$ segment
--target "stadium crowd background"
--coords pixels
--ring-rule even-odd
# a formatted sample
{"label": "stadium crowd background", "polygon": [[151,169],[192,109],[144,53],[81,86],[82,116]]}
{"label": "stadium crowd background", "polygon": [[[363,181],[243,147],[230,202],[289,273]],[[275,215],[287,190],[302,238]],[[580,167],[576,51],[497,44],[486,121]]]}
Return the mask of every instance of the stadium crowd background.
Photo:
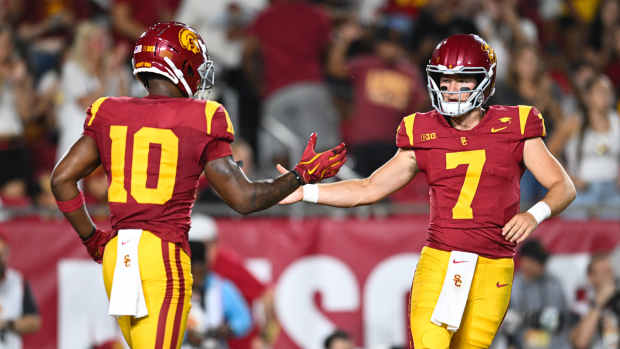
{"label": "stadium crowd background", "polygon": [[[536,106],[545,118],[548,149],[567,167],[579,191],[578,199],[562,219],[620,220],[620,104],[620,3],[615,0],[326,0],[320,1],[248,0],[0,0],[0,199],[2,219],[33,213],[44,216],[58,216],[48,180],[55,163],[81,134],[86,108],[99,96],[143,96],[146,91],[132,78],[130,68],[131,44],[151,23],[175,19],[196,27],[203,37],[217,68],[216,85],[210,97],[221,101],[229,111],[236,129],[235,157],[242,162],[247,175],[256,178],[275,175],[274,161],[289,162],[289,157],[299,153],[290,142],[302,146],[309,130],[319,130],[319,138],[330,143],[343,139],[350,145],[352,172],[365,176],[395,153],[394,136],[399,119],[412,112],[430,110],[424,68],[431,51],[440,40],[454,33],[478,33],[493,47],[498,58],[496,93],[490,104],[526,104]],[[426,213],[427,189],[423,178],[419,178],[391,198],[382,214],[394,213],[402,203],[414,214]],[[100,170],[83,182],[88,204],[103,206],[95,215],[105,217],[106,179]],[[202,183],[197,211],[227,215],[231,212],[217,205],[217,197]],[[542,188],[527,172],[522,182],[522,205],[526,208],[543,196]],[[535,262],[546,262],[546,254],[534,247],[528,252]],[[563,335],[568,345],[577,343],[567,329]],[[298,2],[292,10],[281,3]],[[605,246],[606,253],[615,246]],[[301,11],[311,5],[313,10]]]}

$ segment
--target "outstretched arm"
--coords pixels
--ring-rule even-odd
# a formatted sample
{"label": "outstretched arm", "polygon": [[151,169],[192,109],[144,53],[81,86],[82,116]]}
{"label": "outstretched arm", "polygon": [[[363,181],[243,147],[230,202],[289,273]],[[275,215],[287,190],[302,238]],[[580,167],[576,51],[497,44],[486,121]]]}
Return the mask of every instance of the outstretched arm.
{"label": "outstretched arm", "polygon": [[[418,168],[414,151],[410,150],[399,149],[391,159],[378,169],[369,177],[362,179],[356,179],[318,185],[318,199],[317,203],[331,206],[342,207],[351,207],[370,204],[374,203],[386,197],[406,185],[418,173]],[[301,187],[288,197],[281,203],[285,204],[293,203],[303,199],[303,192]],[[280,167],[281,172],[286,170]]]}
{"label": "outstretched arm", "polygon": [[303,184],[316,182],[334,176],[346,160],[347,151],[343,143],[331,149],[317,154],[314,149],[316,142],[316,134],[313,133],[299,163],[295,167],[294,171],[288,172],[275,179],[271,179],[253,182],[248,179],[243,172],[230,156],[209,161],[206,166],[204,172],[215,190],[227,204],[239,213],[246,214],[268,208],[281,200],[293,192]]}
{"label": "outstretched arm", "polygon": [[525,141],[523,158],[526,167],[531,171],[534,176],[548,191],[544,198],[531,209],[526,212],[520,213],[514,216],[503,228],[503,234],[507,240],[518,243],[524,241],[537,226],[540,218],[535,218],[531,212],[536,206],[544,207],[549,211],[547,216],[556,215],[565,209],[574,199],[576,195],[576,191],[572,181],[562,166],[557,160],[549,151],[541,138],[532,138]]}
{"label": "outstretched arm", "polygon": [[[64,202],[74,199],[81,194],[78,189],[77,182],[81,179],[87,176],[100,165],[99,154],[95,140],[89,136],[82,136],[72,147],[69,151],[58,164],[54,170],[51,177],[51,188],[57,201]],[[83,205],[78,208],[70,212],[62,212],[82,239],[88,238],[95,229],[95,227]]]}
{"label": "outstretched arm", "polygon": [[292,172],[282,175],[275,179],[271,179],[260,181],[250,181],[232,158],[229,156],[208,162],[204,170],[205,174],[213,188],[231,208],[242,214],[246,214],[267,208],[275,204],[299,187],[301,183]]}

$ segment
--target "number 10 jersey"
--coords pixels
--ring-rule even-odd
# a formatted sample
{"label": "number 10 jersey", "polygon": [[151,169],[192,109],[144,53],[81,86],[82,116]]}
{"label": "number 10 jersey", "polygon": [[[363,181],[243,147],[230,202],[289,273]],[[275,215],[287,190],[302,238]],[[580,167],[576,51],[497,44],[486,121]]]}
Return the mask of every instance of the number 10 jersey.
{"label": "number 10 jersey", "polygon": [[181,244],[188,254],[187,232],[189,228],[191,208],[194,204],[199,177],[207,161],[231,155],[230,143],[234,140],[233,126],[225,109],[218,103],[211,101],[202,101],[184,98],[152,97],[139,98],[121,97],[103,97],[94,102],[89,109],[84,128],[84,134],[95,139],[101,161],[108,178],[108,199],[113,229],[144,229],[152,232],[163,240]]}

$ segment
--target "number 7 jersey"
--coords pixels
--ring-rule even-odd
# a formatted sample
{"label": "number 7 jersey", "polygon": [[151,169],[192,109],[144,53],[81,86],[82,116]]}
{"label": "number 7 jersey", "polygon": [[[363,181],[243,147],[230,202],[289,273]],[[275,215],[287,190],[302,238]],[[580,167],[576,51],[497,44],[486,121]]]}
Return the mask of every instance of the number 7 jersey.
{"label": "number 7 jersey", "polygon": [[426,174],[429,184],[430,208],[428,246],[446,251],[457,250],[477,253],[483,256],[492,258],[513,257],[516,244],[506,241],[501,234],[501,228],[519,211],[520,189],[520,179],[525,169],[523,161],[523,147],[526,139],[545,136],[544,120],[538,110],[529,106],[491,106],[477,126],[470,130],[462,131],[451,127],[445,117],[435,111],[412,114],[402,119],[396,137],[397,147],[414,150],[419,169]]}
{"label": "number 7 jersey", "polygon": [[102,165],[108,177],[108,201],[111,213],[112,229],[144,229],[152,232],[163,240],[181,244],[188,254],[187,232],[189,228],[191,209],[195,200],[199,177],[207,161],[231,155],[230,143],[234,140],[233,126],[225,109],[216,102],[195,100],[184,98],[150,97],[141,98],[119,97],[103,97],[94,102],[89,109],[84,128],[84,134],[95,139]]}

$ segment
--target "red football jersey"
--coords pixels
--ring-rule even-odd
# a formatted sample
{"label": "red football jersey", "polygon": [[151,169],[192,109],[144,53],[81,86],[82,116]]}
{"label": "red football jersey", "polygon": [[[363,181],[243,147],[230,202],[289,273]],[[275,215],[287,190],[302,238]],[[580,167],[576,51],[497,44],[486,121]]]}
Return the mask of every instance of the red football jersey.
{"label": "red football jersey", "polygon": [[211,101],[202,101],[184,98],[151,97],[141,98],[119,97],[104,97],[95,101],[89,109],[83,133],[95,139],[103,167],[108,177],[108,201],[111,213],[111,222],[113,229],[144,229],[152,232],[164,240],[181,244],[184,250],[189,253],[187,234],[189,228],[191,209],[195,200],[199,176],[208,161],[231,155],[230,143],[234,140],[234,130],[226,110],[218,103]]}
{"label": "red football jersey", "polygon": [[430,247],[448,251],[455,250],[473,252],[490,258],[510,257],[514,255],[516,245],[505,240],[501,234],[502,227],[519,211],[520,191],[520,178],[525,169],[523,162],[523,148],[525,139],[545,136],[545,129],[543,117],[535,108],[528,106],[491,106],[477,126],[471,130],[463,131],[451,127],[445,117],[435,111],[413,114],[402,119],[397,132],[396,143],[399,148],[414,149],[419,169],[426,174],[429,184],[430,206],[429,232],[427,243]]}

